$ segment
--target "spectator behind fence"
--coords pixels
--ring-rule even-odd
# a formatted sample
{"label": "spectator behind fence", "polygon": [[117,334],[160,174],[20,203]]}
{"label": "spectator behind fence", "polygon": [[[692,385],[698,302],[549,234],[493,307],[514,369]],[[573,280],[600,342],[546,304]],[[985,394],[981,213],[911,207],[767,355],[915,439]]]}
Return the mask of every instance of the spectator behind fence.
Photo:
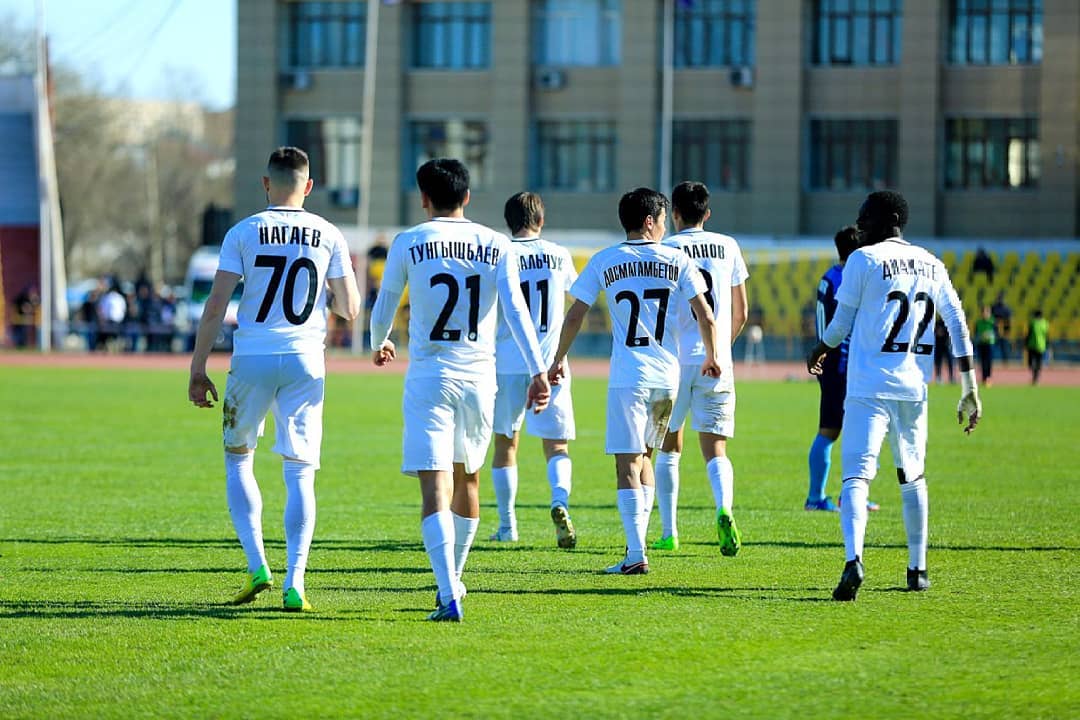
{"label": "spectator behind fence", "polygon": [[989,306],[983,306],[981,316],[976,322],[974,328],[975,349],[980,362],[983,383],[986,387],[991,385],[991,381],[993,358],[993,351],[997,338],[996,325]]}
{"label": "spectator behind fence", "polygon": [[983,247],[979,247],[976,252],[973,262],[971,272],[972,277],[977,273],[981,272],[985,274],[988,282],[992,284],[995,268],[994,260]]}
{"label": "spectator behind fence", "polygon": [[113,280],[108,289],[99,300],[97,305],[98,323],[98,349],[109,350],[110,343],[114,345],[120,335],[127,312],[127,302],[119,287],[118,281]]}
{"label": "spectator behind fence", "polygon": [[938,315],[934,329],[934,370],[935,382],[940,384],[942,380],[942,367],[946,365],[948,372],[948,380],[950,384],[955,383],[954,366],[954,361],[951,350],[950,339],[947,328],[942,318]]}
{"label": "spectator behind fence", "polygon": [[1043,317],[1042,309],[1037,309],[1034,313],[1027,332],[1026,341],[1026,346],[1028,354],[1028,362],[1032,375],[1032,384],[1037,385],[1048,347],[1049,324],[1047,319]]}
{"label": "spectator behind fence", "polygon": [[38,310],[40,306],[40,296],[36,284],[29,284],[14,298],[11,313],[11,334],[14,345],[19,348],[30,347],[37,342],[36,331],[38,319]]}
{"label": "spectator behind fence", "polygon": [[1008,338],[1011,332],[1012,310],[1006,302],[1004,291],[1000,291],[991,307],[991,311],[997,325],[997,348],[1002,362],[1008,361],[1011,351],[1011,346]]}

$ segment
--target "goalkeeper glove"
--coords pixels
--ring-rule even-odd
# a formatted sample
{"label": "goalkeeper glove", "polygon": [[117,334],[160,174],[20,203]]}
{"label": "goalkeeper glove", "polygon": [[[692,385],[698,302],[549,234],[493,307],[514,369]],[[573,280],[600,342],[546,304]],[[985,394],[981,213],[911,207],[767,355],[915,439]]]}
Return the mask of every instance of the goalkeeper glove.
{"label": "goalkeeper glove", "polygon": [[958,414],[958,422],[962,425],[967,421],[964,432],[970,434],[975,428],[982,414],[982,409],[977,389],[974,369],[961,372],[961,381],[962,391],[957,410]]}

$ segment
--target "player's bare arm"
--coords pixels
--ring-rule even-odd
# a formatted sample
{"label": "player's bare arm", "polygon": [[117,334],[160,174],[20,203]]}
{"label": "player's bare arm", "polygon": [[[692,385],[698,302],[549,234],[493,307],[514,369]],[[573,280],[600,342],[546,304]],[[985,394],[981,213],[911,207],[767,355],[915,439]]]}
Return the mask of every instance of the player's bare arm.
{"label": "player's bare arm", "polygon": [[393,342],[387,339],[381,345],[373,354],[373,362],[378,367],[386,366],[396,358],[396,348]]}
{"label": "player's bare arm", "polygon": [[807,371],[811,374],[816,375],[820,375],[822,371],[824,358],[833,348],[820,340],[810,351],[806,358]]}
{"label": "player's bare arm", "polygon": [[361,304],[361,298],[355,276],[350,272],[345,277],[337,278],[331,278],[327,280],[332,296],[330,308],[334,313],[347,320],[352,321],[359,315]]}
{"label": "player's bare arm", "polygon": [[809,353],[806,359],[807,369],[811,374],[820,375],[822,371],[822,364],[826,355],[833,349],[839,346],[851,332],[857,312],[857,308],[843,303],[839,303],[832,319],[824,331],[820,340]]}
{"label": "player's bare arm", "polygon": [[580,300],[575,300],[566,314],[560,335],[559,344],[551,366],[548,371],[548,379],[552,385],[558,385],[561,378],[565,377],[565,358],[574,340],[580,331],[585,317],[589,309],[589,305]]}
{"label": "player's bare arm", "polygon": [[703,292],[691,299],[690,305],[697,319],[698,326],[706,351],[706,358],[702,365],[701,370],[702,375],[715,378],[720,376],[721,368],[717,354],[717,344],[716,323],[710,306]]}
{"label": "player's bare arm", "polygon": [[394,316],[402,294],[389,290],[385,285],[380,290],[371,313],[370,328],[370,335],[373,351],[373,362],[378,367],[382,367],[388,364],[396,358],[396,347],[389,337],[393,324]]}
{"label": "player's bare arm", "polygon": [[[189,384],[189,400],[198,407],[211,408],[219,398],[216,388],[206,373],[206,364],[214,342],[218,335],[232,294],[242,276],[230,272],[219,270],[215,275],[210,294],[205,304],[203,313],[198,327],[190,369]],[[214,401],[208,400],[208,394]]]}
{"label": "player's bare arm", "polygon": [[541,372],[533,376],[527,394],[526,409],[532,409],[534,413],[540,413],[547,407],[550,402],[550,385],[546,373]]}
{"label": "player's bare arm", "polygon": [[748,303],[745,283],[741,283],[731,288],[731,335],[730,340],[732,344],[735,341],[743,329],[748,319]]}

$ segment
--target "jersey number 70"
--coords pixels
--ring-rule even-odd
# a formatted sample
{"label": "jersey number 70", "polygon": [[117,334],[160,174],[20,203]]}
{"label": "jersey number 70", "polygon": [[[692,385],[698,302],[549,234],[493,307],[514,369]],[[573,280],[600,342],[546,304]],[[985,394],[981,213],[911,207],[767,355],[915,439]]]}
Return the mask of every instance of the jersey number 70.
{"label": "jersey number 70", "polygon": [[[297,257],[286,273],[287,257],[275,255],[256,255],[254,262],[255,267],[271,268],[272,272],[265,294],[255,318],[255,322],[264,322],[268,316],[283,276],[285,280],[282,297],[282,307],[285,318],[293,325],[301,325],[308,319],[313,310],[318,289],[318,269],[313,261],[305,257]],[[301,270],[306,270],[308,277],[308,289],[306,301],[299,313],[295,312],[293,305],[293,294],[297,277]]]}

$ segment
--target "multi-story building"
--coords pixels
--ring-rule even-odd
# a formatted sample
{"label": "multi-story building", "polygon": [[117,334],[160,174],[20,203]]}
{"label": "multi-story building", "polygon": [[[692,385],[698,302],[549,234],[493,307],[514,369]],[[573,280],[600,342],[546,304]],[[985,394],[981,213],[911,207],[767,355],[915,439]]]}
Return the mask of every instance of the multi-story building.
{"label": "multi-story building", "polygon": [[[384,2],[380,3],[374,84],[371,223],[380,226],[408,225],[423,218],[413,179],[414,168],[431,156],[450,155],[465,159],[473,173],[472,217],[499,225],[504,198],[522,188],[543,193],[551,228],[614,229],[617,197],[628,188],[661,183],[663,138],[671,132],[670,178],[703,180],[712,188],[716,225],[737,233],[780,236],[823,235],[852,220],[867,190],[893,186],[906,194],[913,209],[908,234],[923,236],[1073,237],[1080,234],[1080,3],[1075,0],[503,0],[447,2]],[[367,3],[359,1],[238,0],[237,213],[253,211],[265,200],[258,179],[270,148],[287,142],[311,152],[317,186],[308,206],[345,225],[356,222],[359,188]],[[674,40],[665,54],[665,29]]]}

